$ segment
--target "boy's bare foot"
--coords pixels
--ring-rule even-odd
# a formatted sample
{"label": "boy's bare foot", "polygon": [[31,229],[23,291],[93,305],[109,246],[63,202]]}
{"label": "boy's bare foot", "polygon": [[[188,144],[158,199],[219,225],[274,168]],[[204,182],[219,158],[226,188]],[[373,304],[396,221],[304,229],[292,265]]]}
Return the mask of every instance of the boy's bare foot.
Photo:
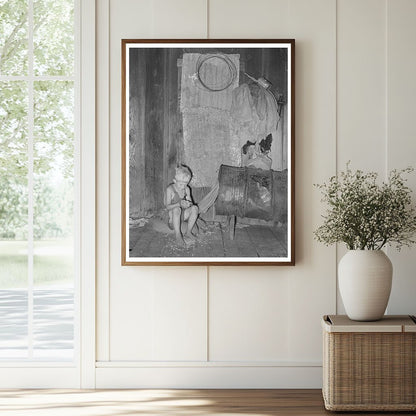
{"label": "boy's bare foot", "polygon": [[186,243],[183,237],[181,236],[176,236],[176,241],[178,246],[182,247],[186,247]]}

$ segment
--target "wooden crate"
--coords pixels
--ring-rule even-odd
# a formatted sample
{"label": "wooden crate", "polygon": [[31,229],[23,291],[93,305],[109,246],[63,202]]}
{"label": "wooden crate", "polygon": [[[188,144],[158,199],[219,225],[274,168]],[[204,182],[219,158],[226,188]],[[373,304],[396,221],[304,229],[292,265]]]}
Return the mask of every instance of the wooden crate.
{"label": "wooden crate", "polygon": [[323,317],[322,323],[323,333],[323,396],[326,409],[336,411],[409,411],[416,410],[416,321],[414,317],[406,316],[386,316],[382,320],[373,322],[362,322],[352,321],[343,315],[330,315]]}

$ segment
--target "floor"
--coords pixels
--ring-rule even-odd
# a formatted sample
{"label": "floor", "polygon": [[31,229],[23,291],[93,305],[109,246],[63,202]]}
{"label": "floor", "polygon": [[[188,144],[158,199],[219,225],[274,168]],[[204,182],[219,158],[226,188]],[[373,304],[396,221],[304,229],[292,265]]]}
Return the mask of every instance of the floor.
{"label": "floor", "polygon": [[168,228],[167,223],[158,218],[140,219],[135,223],[130,225],[130,257],[261,257],[287,257],[287,227],[279,226],[252,224],[243,224],[237,220],[234,239],[230,238],[230,227],[227,221],[199,223],[200,231],[194,244],[190,244],[185,247],[180,247],[176,242],[174,232]]}
{"label": "floor", "polygon": [[[312,390],[0,390],[0,416],[112,416],[135,415],[198,415],[202,416],[243,415],[247,416],[326,415],[357,415],[361,413],[330,412],[325,410],[320,389]],[[395,414],[415,414],[412,412],[390,413],[379,413],[373,412],[360,414],[387,416]]]}

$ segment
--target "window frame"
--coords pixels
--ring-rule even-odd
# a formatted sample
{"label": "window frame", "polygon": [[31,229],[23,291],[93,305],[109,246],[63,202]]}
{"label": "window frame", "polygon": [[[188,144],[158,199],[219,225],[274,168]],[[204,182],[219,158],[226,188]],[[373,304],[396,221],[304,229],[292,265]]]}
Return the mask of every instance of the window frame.
{"label": "window frame", "polygon": [[[72,362],[58,361],[31,361],[27,358],[20,360],[0,361],[0,388],[48,387],[75,388],[95,388],[95,334],[95,308],[95,0],[74,0],[75,64],[73,76],[35,76],[33,72],[33,0],[28,0],[29,13],[28,52],[28,74],[24,76],[0,76],[1,81],[27,81],[29,94],[28,123],[28,178],[29,198],[28,273],[29,277],[28,294],[28,304],[31,316],[28,323],[30,333],[33,328],[33,130],[33,95],[35,81],[60,80],[74,82],[75,102],[74,111],[75,123],[74,170],[74,242],[74,306],[75,310],[74,325],[74,354]],[[33,345],[29,345],[29,351],[33,349]]]}

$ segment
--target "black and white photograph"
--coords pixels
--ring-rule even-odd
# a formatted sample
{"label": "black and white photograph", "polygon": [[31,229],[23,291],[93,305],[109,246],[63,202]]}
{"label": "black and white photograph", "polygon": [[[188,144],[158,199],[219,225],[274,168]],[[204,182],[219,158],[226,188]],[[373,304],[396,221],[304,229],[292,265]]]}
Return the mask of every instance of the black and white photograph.
{"label": "black and white photograph", "polygon": [[122,265],[186,264],[227,265],[237,264],[294,265],[294,251],[294,40],[122,40]]}

